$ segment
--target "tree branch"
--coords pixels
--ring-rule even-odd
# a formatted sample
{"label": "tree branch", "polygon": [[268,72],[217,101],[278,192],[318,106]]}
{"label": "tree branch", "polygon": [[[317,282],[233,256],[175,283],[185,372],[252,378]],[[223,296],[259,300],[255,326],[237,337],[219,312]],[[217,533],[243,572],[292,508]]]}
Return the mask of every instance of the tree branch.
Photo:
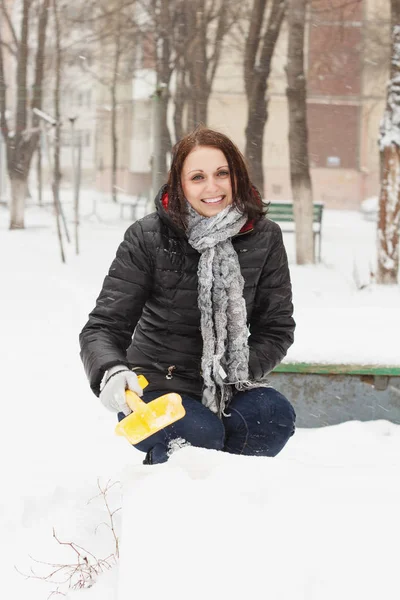
{"label": "tree branch", "polygon": [[5,0],[1,0],[0,8],[2,13],[3,13],[8,27],[12,36],[13,42],[17,50],[18,46],[18,41],[15,30],[12,23],[10,16],[7,9],[5,5]]}
{"label": "tree branch", "polygon": [[218,22],[213,47],[214,45],[214,51],[209,61],[210,68],[210,72],[207,83],[209,92],[211,91],[213,82],[220,59],[222,50],[222,42],[228,30],[233,24],[233,20],[230,24],[227,19],[228,15],[228,4],[229,0],[222,0],[220,10],[218,16]]}
{"label": "tree branch", "polygon": [[273,0],[273,5],[271,9],[265,34],[264,35],[259,64],[259,72],[263,78],[268,77],[270,70],[272,57],[285,13],[287,5],[286,0]]}
{"label": "tree branch", "polygon": [[15,59],[17,55],[17,51],[12,47],[10,43],[4,41],[0,41],[0,45],[8,50],[9,54],[10,53]]}

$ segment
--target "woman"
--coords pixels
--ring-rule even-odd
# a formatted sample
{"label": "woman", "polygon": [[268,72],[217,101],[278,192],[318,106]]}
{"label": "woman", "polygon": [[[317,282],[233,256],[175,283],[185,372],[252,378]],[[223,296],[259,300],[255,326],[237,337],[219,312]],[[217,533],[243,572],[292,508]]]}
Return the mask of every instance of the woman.
{"label": "woman", "polygon": [[[167,185],[160,190],[156,199],[156,211],[131,225],[128,229],[107,275],[95,307],[80,335],[81,355],[91,387],[107,409],[117,412],[119,420],[131,412],[125,401],[125,389],[132,389],[148,402],[165,393],[172,391],[181,394],[186,413],[183,418],[139,443],[136,447],[146,453],[145,464],[165,463],[175,447],[186,444],[244,455],[275,456],[294,432],[295,413],[288,399],[267,384],[267,375],[283,358],[292,342],[295,325],[292,315],[291,286],[286,254],[279,226],[265,218],[265,209],[258,193],[252,185],[242,155],[225,135],[200,126],[178,143],[175,149]],[[150,383],[144,393],[139,386],[136,373],[144,375]]]}

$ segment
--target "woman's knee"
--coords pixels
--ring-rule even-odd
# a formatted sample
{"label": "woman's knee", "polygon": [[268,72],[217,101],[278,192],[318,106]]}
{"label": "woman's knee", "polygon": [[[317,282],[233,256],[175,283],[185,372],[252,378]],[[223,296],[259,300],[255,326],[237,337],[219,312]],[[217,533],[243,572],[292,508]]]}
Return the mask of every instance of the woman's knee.
{"label": "woman's knee", "polygon": [[182,402],[187,414],[180,420],[173,424],[173,432],[194,446],[210,449],[220,450],[224,447],[225,434],[225,430],[220,418],[206,407],[199,401],[187,396],[182,396]]}
{"label": "woman's knee", "polygon": [[273,388],[255,388],[244,392],[240,392],[235,395],[230,407],[231,417],[225,418],[224,422],[226,430],[226,443],[225,450],[232,453],[265,456],[276,456],[283,448],[289,439],[294,434],[296,414],[293,407],[286,397]]}

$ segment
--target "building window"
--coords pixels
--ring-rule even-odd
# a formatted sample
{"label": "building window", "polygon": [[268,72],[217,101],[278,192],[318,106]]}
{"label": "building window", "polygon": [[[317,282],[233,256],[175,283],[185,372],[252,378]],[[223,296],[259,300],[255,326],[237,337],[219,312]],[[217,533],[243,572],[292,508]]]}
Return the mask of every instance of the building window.
{"label": "building window", "polygon": [[343,105],[314,103],[310,102],[307,106],[308,118],[310,162],[312,167],[358,169],[359,125],[359,119],[360,107],[355,105]]}

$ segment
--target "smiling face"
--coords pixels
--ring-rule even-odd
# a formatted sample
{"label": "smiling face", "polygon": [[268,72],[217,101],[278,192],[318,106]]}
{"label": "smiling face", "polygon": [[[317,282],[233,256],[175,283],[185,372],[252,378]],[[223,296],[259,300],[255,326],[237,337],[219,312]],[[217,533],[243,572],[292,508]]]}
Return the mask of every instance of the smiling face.
{"label": "smiling face", "polygon": [[216,148],[207,146],[196,146],[188,155],[183,164],[181,175],[181,181],[182,187],[185,197],[192,207],[201,215],[206,217],[210,217],[215,215],[232,203],[232,189],[229,169],[226,158],[222,151]]}

